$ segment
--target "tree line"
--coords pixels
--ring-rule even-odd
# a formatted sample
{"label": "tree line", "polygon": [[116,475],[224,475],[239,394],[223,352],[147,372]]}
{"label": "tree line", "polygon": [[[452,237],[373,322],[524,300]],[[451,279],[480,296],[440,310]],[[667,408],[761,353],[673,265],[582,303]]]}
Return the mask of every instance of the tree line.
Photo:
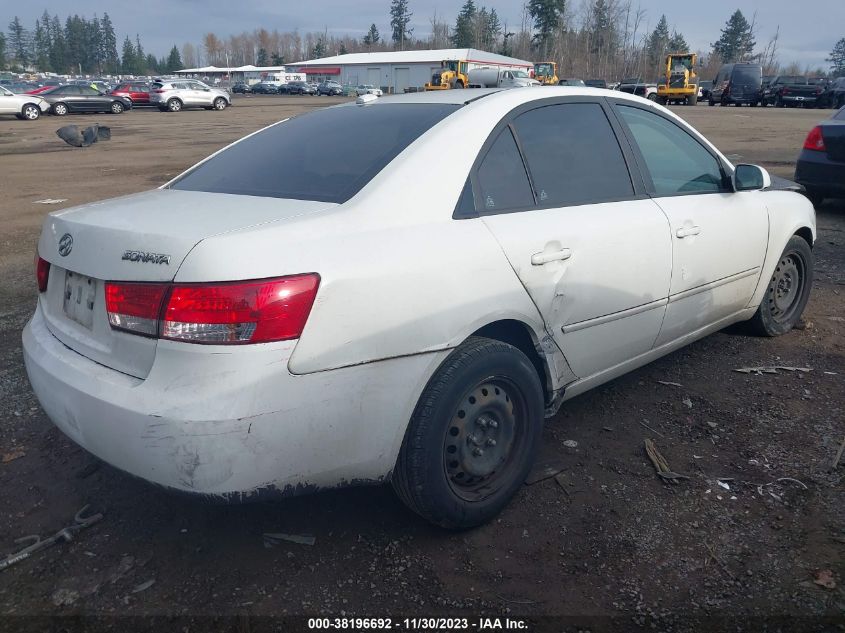
{"label": "tree line", "polygon": [[[144,51],[139,36],[125,38],[119,55],[114,27],[107,13],[91,19],[74,15],[62,20],[45,12],[32,29],[25,28],[17,17],[10,21],[7,34],[0,33],[0,67],[31,68],[43,71],[122,74],[169,73],[184,67],[204,66],[281,65],[305,60],[357,52],[443,48],[476,48],[528,60],[558,62],[560,76],[615,79],[634,76],[649,80],[660,77],[666,53],[690,50],[684,36],[663,14],[651,26],[647,13],[631,0],[581,0],[577,7],[574,0],[525,0],[517,24],[501,20],[495,8],[477,4],[476,0],[464,0],[454,22],[446,21],[435,12],[428,20],[428,33],[421,38],[414,33],[410,0],[390,0],[388,15],[389,33],[384,37],[373,23],[362,37],[338,36],[327,33],[271,30],[261,28],[223,37],[215,33],[206,33],[199,42],[185,42],[180,50],[174,45],[167,56],[160,58]],[[761,62],[767,74],[826,74],[824,69],[801,68],[797,63],[781,66],[778,59],[779,28],[761,47],[756,43],[759,36],[755,13],[750,20],[738,9],[731,14],[708,51],[699,51],[703,77],[714,76],[720,64],[743,60]],[[845,37],[835,44],[828,59],[830,76],[845,75]]]}
{"label": "tree line", "polygon": [[46,10],[31,29],[26,28],[18,16],[14,16],[8,24],[7,34],[0,32],[0,69],[6,68],[17,71],[33,70],[63,74],[135,74],[168,73],[183,68],[180,50],[174,45],[167,56],[158,58],[151,53],[146,53],[137,34],[134,41],[127,35],[124,39],[120,55],[114,27],[108,13],[88,19],[77,15],[68,15],[63,22],[58,15],[51,16]]}

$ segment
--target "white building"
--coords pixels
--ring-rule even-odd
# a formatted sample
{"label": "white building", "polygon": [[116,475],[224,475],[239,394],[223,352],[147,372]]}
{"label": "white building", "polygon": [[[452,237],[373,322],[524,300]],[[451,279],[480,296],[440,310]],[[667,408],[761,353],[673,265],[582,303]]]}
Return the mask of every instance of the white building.
{"label": "white building", "polygon": [[287,65],[288,71],[307,73],[310,81],[333,80],[345,85],[369,84],[380,88],[387,93],[400,93],[408,89],[422,90],[424,85],[431,81],[432,74],[439,69],[442,61],[447,60],[467,61],[469,69],[488,66],[494,66],[523,69],[529,72],[533,71],[533,64],[527,61],[474,49],[463,48],[388,52],[354,53],[305,61]]}

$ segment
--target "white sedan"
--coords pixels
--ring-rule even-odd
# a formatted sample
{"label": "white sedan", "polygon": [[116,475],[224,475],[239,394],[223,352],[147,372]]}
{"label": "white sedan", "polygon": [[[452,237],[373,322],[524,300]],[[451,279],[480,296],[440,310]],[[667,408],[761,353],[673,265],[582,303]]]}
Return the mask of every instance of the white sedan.
{"label": "white sedan", "polygon": [[[801,194],[771,188],[768,173],[754,165],[732,165],[716,148],[670,111],[643,98],[598,89],[553,87],[545,89],[470,90],[417,93],[322,109],[274,124],[218,152],[157,190],[49,214],[37,248],[38,305],[22,336],[29,381],[50,419],[75,442],[116,467],[166,487],[227,499],[245,499],[268,493],[293,494],[352,484],[391,482],[404,503],[428,520],[451,529],[477,525],[495,516],[522,485],[537,450],[544,418],[554,414],[562,402],[739,320],[767,337],[787,333],[801,316],[811,289],[816,228],[813,207]],[[316,137],[355,152],[325,152]]]}
{"label": "white sedan", "polygon": [[18,119],[33,120],[38,119],[42,113],[47,113],[50,108],[50,104],[44,99],[36,95],[13,93],[0,85],[0,115],[15,115]]}
{"label": "white sedan", "polygon": [[367,94],[371,94],[380,97],[384,94],[382,90],[371,85],[359,85],[356,89],[356,96],[362,96]]}

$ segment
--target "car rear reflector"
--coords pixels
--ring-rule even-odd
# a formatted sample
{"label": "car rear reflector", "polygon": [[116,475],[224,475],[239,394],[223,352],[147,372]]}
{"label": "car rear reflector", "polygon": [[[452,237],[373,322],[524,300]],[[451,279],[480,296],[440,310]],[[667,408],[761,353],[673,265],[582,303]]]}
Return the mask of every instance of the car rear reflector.
{"label": "car rear reflector", "polygon": [[105,287],[106,307],[110,324],[113,328],[147,336],[157,336],[159,317],[163,301],[169,287],[169,284],[141,283],[124,283],[106,282]]}
{"label": "car rear reflector", "polygon": [[50,263],[42,258],[36,253],[35,258],[35,263],[36,275],[39,292],[42,293],[47,290],[49,275]]}
{"label": "car rear reflector", "polygon": [[314,273],[270,279],[238,282],[186,284],[131,283],[109,282],[105,284],[106,307],[111,328],[142,335],[193,343],[216,344],[238,344],[271,342],[299,338],[310,313],[320,281],[319,275]]}
{"label": "car rear reflector", "polygon": [[320,280],[316,273],[267,280],[214,284],[177,284],[172,287],[162,317],[161,337],[180,341],[213,344],[230,344],[259,343],[300,338],[314,301]]}
{"label": "car rear reflector", "polygon": [[811,130],[806,139],[803,146],[804,149],[816,151],[826,151],[825,143],[823,138],[822,129],[820,126],[816,126]]}

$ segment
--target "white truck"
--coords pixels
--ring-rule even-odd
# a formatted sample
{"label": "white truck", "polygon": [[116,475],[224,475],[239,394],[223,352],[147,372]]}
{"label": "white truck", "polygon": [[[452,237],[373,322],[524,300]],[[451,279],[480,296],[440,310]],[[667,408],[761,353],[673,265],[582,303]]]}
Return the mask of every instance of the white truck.
{"label": "white truck", "polygon": [[307,77],[305,73],[270,72],[265,74],[262,80],[262,83],[272,84],[278,87],[294,81],[307,82]]}
{"label": "white truck", "polygon": [[468,70],[468,87],[473,88],[491,88],[495,87],[506,88],[533,86],[538,86],[542,84],[529,76],[527,71],[521,69],[490,67],[481,67]]}

